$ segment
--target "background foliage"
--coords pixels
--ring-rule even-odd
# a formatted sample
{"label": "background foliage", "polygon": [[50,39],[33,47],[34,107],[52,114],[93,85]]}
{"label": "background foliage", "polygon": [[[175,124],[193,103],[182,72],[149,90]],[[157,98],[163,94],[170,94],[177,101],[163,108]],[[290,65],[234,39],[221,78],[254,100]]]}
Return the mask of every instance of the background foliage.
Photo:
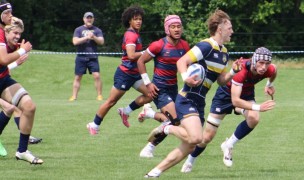
{"label": "background foliage", "polygon": [[14,14],[24,20],[26,30],[24,34],[25,38],[31,41],[35,49],[58,51],[75,51],[75,47],[71,43],[72,35],[75,28],[83,24],[82,18],[85,11],[91,11],[96,15],[95,25],[101,28],[105,34],[106,45],[100,48],[101,51],[120,52],[121,41],[124,30],[121,24],[121,15],[124,9],[130,5],[137,4],[143,7],[146,13],[144,18],[144,22],[141,33],[145,47],[152,41],[164,36],[163,27],[163,20],[166,15],[171,14],[177,14],[181,16],[184,24],[184,37],[192,45],[201,40],[209,36],[205,23],[210,13],[218,8],[227,12],[232,19],[235,33],[232,38],[232,42],[228,45],[230,51],[252,51],[255,47],[267,45],[271,50],[303,50],[304,46],[303,36],[304,32],[304,3],[300,0],[276,0],[274,1],[262,0],[251,1],[247,0],[155,0],[148,1],[144,0],[88,0],[84,1],[78,0],[54,0],[50,1],[42,0],[11,0],[14,10]]}

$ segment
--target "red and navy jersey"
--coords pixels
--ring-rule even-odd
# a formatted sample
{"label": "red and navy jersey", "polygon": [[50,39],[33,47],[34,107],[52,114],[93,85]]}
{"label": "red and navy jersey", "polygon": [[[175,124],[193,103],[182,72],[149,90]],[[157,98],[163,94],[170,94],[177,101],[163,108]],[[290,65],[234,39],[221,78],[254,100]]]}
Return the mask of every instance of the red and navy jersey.
{"label": "red and navy jersey", "polygon": [[181,39],[176,45],[172,45],[165,37],[157,41],[152,42],[147,49],[147,51],[153,58],[154,56],[154,68],[153,83],[158,87],[165,87],[175,85],[177,85],[177,69],[176,62],[190,49],[189,45],[186,41]]}
{"label": "red and navy jersey", "polygon": [[[6,44],[5,32],[4,31],[1,27],[0,29],[0,46],[2,46],[6,47],[8,51],[10,50],[9,49],[7,45]],[[9,74],[9,71],[6,65],[0,65],[0,78],[3,78]],[[11,52],[13,52],[13,51],[9,51]]]}
{"label": "red and navy jersey", "polygon": [[244,59],[242,65],[242,70],[235,75],[231,81],[227,83],[226,87],[223,88],[230,93],[231,93],[231,83],[242,86],[242,92],[241,97],[251,95],[255,94],[254,93],[254,85],[266,78],[270,78],[271,77],[275,74],[276,70],[275,66],[272,64],[270,64],[266,72],[262,75],[255,75],[250,71],[251,61],[250,59]]}
{"label": "red and navy jersey", "polygon": [[139,77],[139,72],[137,66],[137,60],[133,61],[129,60],[128,57],[126,49],[127,46],[135,46],[135,52],[139,52],[142,51],[142,41],[138,32],[132,29],[128,29],[125,33],[123,38],[122,49],[123,53],[122,60],[122,64],[119,66],[122,71],[130,75],[138,75]]}

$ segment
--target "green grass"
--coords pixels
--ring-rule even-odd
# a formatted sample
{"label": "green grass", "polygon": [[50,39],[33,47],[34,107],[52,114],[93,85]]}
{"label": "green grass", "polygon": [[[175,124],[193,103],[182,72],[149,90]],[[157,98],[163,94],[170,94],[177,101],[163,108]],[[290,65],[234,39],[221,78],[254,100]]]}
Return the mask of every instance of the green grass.
{"label": "green grass", "polygon": [[[91,76],[84,76],[77,102],[67,102],[71,94],[74,68],[74,55],[43,55],[33,54],[25,64],[12,72],[12,76],[27,89],[37,106],[35,122],[32,135],[43,138],[43,143],[36,145],[30,145],[28,149],[43,159],[45,163],[40,166],[35,166],[25,162],[15,160],[14,155],[18,145],[19,134],[15,124],[12,120],[1,136],[1,140],[8,152],[8,156],[0,159],[0,179],[35,179],[40,180],[111,179],[131,180],[142,179],[144,175],[161,161],[180,142],[174,137],[169,137],[157,148],[153,159],[139,159],[139,153],[146,143],[146,139],[149,133],[159,123],[148,120],[142,124],[137,122],[137,115],[140,109],[130,115],[131,128],[125,128],[116,112],[117,107],[125,106],[140,94],[131,89],[110,111],[102,124],[100,134],[96,136],[90,136],[85,128],[86,124],[93,119],[100,103],[95,100],[96,94]],[[159,179],[288,179],[302,179],[304,170],[304,158],[303,154],[304,142],[303,124],[304,110],[303,84],[304,68],[296,69],[285,67],[279,69],[279,74],[275,84],[277,91],[275,97],[277,104],[273,111],[261,113],[261,121],[257,128],[234,148],[234,164],[232,168],[226,168],[222,162],[222,153],[219,146],[222,141],[233,133],[237,124],[244,119],[240,116],[231,115],[226,117],[220,128],[216,137],[206,150],[203,156],[197,159],[193,172],[188,174],[180,173],[182,162],[164,173]],[[108,97],[110,89],[113,85],[113,74],[121,58],[105,57],[100,57],[101,73],[103,82],[103,97]],[[258,103],[264,101],[263,88],[266,82],[261,82],[256,89]],[[208,112],[211,99],[217,86],[215,84],[207,99],[206,111]],[[149,73],[151,74],[152,61],[149,65]]]}

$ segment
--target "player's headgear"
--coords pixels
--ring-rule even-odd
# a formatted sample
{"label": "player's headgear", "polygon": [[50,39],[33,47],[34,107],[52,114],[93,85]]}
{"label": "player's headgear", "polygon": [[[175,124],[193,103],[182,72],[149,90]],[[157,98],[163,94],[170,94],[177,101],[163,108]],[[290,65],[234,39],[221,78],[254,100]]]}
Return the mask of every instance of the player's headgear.
{"label": "player's headgear", "polygon": [[1,19],[0,17],[0,23],[4,25],[6,24],[2,21],[2,16],[4,11],[8,10],[12,10],[12,7],[10,3],[3,3],[5,4],[0,4],[0,15]]}
{"label": "player's headgear", "polygon": [[260,60],[268,61],[271,62],[272,58],[272,53],[268,49],[264,47],[259,47],[261,48],[256,49],[252,57],[252,63],[255,68],[256,66],[256,62]]}
{"label": "player's headgear", "polygon": [[179,23],[181,26],[182,24],[180,17],[177,15],[169,15],[165,18],[164,25],[166,35],[170,35],[169,28],[170,25],[174,23]]}

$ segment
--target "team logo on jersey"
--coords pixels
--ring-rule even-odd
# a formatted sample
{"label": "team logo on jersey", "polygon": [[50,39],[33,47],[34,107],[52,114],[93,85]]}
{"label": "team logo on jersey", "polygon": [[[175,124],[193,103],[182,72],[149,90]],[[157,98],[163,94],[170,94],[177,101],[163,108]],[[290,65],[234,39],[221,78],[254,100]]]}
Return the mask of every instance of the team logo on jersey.
{"label": "team logo on jersey", "polygon": [[225,57],[224,55],[222,60],[225,64],[227,60],[227,59],[226,55]]}
{"label": "team logo on jersey", "polygon": [[166,50],[163,55],[164,56],[165,56],[169,57],[170,55],[170,50]]}
{"label": "team logo on jersey", "polygon": [[218,58],[219,57],[218,53],[214,53],[213,56],[214,58]]}
{"label": "team logo on jersey", "polygon": [[189,111],[195,111],[195,108],[191,107],[190,106]]}

